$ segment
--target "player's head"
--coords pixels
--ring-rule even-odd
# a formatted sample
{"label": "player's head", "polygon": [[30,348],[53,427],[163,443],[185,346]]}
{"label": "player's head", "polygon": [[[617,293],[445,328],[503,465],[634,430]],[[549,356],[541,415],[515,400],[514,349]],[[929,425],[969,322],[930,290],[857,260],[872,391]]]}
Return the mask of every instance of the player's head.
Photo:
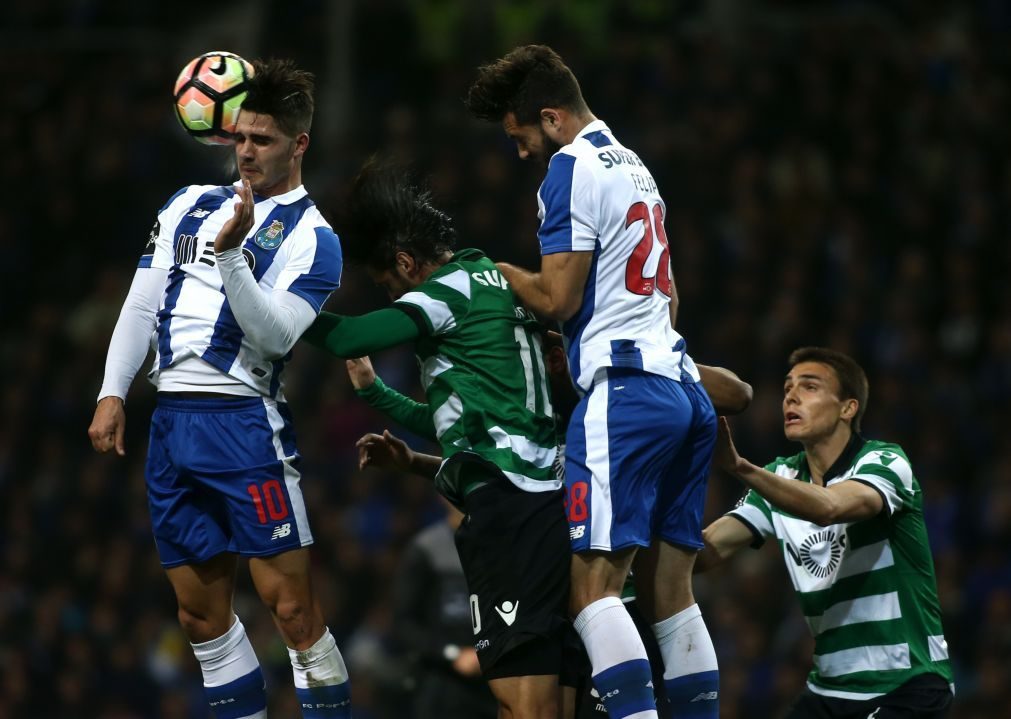
{"label": "player's head", "polygon": [[396,299],[425,280],[431,272],[443,265],[450,256],[455,243],[455,231],[450,217],[432,205],[430,193],[414,182],[401,167],[373,158],[363,168],[354,181],[346,208],[344,227],[340,228],[345,257],[350,262],[364,267],[375,282],[385,288],[392,299]]}
{"label": "player's head", "polygon": [[812,442],[829,436],[843,425],[853,432],[859,432],[861,420],[867,406],[869,387],[865,373],[857,362],[842,352],[822,347],[806,347],[795,350],[789,357],[790,369],[785,379],[783,406],[785,435],[792,441]]}
{"label": "player's head", "polygon": [[249,180],[254,191],[261,195],[269,196],[289,191],[301,183],[301,161],[309,142],[309,135],[314,109],[314,75],[300,69],[290,60],[254,61],[254,76],[250,79],[248,93],[242,104],[236,128],[236,159],[241,177]]}
{"label": "player's head", "polygon": [[572,120],[592,117],[576,78],[554,50],[544,45],[528,45],[514,49],[497,61],[479,68],[478,77],[469,90],[465,103],[470,113],[478,119],[502,123],[507,135],[515,142],[521,159],[532,159],[546,165],[554,153],[574,137]]}

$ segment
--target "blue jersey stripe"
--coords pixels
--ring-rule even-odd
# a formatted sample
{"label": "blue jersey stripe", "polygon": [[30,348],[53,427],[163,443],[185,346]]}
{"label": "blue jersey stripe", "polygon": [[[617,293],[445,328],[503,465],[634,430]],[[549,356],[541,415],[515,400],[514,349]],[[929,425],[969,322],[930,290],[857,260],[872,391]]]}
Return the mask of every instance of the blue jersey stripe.
{"label": "blue jersey stripe", "polygon": [[583,137],[595,147],[600,148],[609,146],[613,144],[609,137],[602,131],[596,131],[587,134]]}
{"label": "blue jersey stripe", "polygon": [[153,259],[153,255],[144,255],[139,258],[137,268],[150,268],[152,264]]}
{"label": "blue jersey stripe", "polygon": [[539,191],[544,208],[544,217],[538,233],[542,255],[572,251],[572,234],[571,211],[572,183],[576,157],[567,154],[559,153],[552,157],[546,176]]}
{"label": "blue jersey stripe", "polygon": [[289,291],[306,300],[318,313],[329,296],[340,284],[342,269],[342,254],[338,237],[330,228],[324,227],[315,227],[316,245],[313,263],[308,272],[300,276],[288,287]]}
{"label": "blue jersey stripe", "polygon": [[[222,305],[208,346],[202,356],[204,360],[224,373],[228,373],[239,352],[244,334],[237,322],[226,297]],[[254,232],[253,237],[257,233],[270,227],[273,222],[278,221],[283,224],[284,237],[279,244],[271,249],[264,249],[248,238],[244,241],[243,248],[250,251],[255,259],[253,273],[254,279],[258,282],[273,263],[279,247],[293,230],[305,212],[313,203],[307,196],[289,205],[277,205]]]}
{"label": "blue jersey stripe", "polygon": [[[171,365],[173,354],[171,346],[171,328],[172,314],[178,301],[186,275],[179,265],[174,264],[169,274],[166,290],[164,307],[159,311],[157,328],[159,355],[159,368],[163,369]],[[181,235],[196,235],[201,225],[210,214],[220,208],[223,203],[235,194],[234,188],[229,186],[216,188],[200,196],[185,214],[175,229],[173,243],[173,258],[175,254],[175,245]],[[198,217],[192,217],[192,210],[199,208],[208,212]]]}
{"label": "blue jersey stripe", "polygon": [[563,323],[562,330],[568,346],[568,356],[570,371],[574,384],[583,392],[589,391],[589,387],[583,388],[578,385],[578,378],[580,370],[580,349],[583,333],[593,316],[595,305],[597,267],[601,249],[599,238],[595,244],[594,252],[583,295],[582,304],[576,314]]}
{"label": "blue jersey stripe", "polygon": [[159,214],[164,211],[181,195],[189,189],[189,187],[183,187],[170,197],[163,207],[159,210]]}
{"label": "blue jersey stripe", "polygon": [[635,341],[627,339],[611,340],[611,365],[615,367],[629,367],[639,369],[643,369],[643,364],[642,355],[640,349],[636,346]]}

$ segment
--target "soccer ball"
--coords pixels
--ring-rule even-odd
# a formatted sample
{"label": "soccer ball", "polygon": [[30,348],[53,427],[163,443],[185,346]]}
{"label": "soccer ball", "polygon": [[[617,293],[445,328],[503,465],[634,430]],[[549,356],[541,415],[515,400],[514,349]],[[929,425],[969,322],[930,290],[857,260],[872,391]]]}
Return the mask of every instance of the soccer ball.
{"label": "soccer ball", "polygon": [[219,145],[232,144],[241,104],[247,94],[247,84],[254,71],[251,64],[239,56],[229,52],[213,51],[198,56],[187,63],[177,78],[174,89],[175,109],[177,117],[185,130],[195,139],[205,144]]}

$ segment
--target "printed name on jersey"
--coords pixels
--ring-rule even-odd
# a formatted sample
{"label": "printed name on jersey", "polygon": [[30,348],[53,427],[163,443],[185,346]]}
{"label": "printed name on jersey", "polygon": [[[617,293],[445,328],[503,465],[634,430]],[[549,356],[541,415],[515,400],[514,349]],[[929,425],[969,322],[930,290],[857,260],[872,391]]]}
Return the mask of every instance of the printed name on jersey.
{"label": "printed name on jersey", "polygon": [[494,286],[503,289],[507,289],[509,284],[506,278],[497,270],[484,270],[486,271],[472,273],[471,276],[474,280],[483,286]]}
{"label": "printed name on jersey", "polygon": [[635,152],[625,149],[614,149],[600,152],[597,156],[600,161],[604,164],[605,169],[610,169],[613,167],[623,165],[630,165],[640,167],[644,167],[645,165]]}
{"label": "printed name on jersey", "polygon": [[255,244],[265,250],[273,250],[280,246],[284,238],[284,224],[279,220],[273,220],[269,226],[258,231],[254,236],[254,240]]}

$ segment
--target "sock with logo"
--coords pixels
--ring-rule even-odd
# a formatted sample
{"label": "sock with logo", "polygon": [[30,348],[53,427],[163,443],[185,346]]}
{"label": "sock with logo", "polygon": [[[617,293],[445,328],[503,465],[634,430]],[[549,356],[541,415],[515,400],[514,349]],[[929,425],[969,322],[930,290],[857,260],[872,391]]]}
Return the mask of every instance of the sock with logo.
{"label": "sock with logo", "polygon": [[658,642],[664,663],[664,685],[675,716],[696,719],[717,719],[719,715],[719,674],[715,650],[697,603],[654,625],[653,630]]}
{"label": "sock with logo", "polygon": [[236,615],[234,622],[226,634],[208,642],[192,644],[193,650],[201,668],[206,696],[216,719],[266,719],[267,700],[264,679],[257,659],[240,620]]}
{"label": "sock with logo", "polygon": [[619,598],[606,597],[590,604],[581,611],[574,621],[574,627],[581,637],[591,662],[593,683],[611,719],[658,719],[651,678],[651,672],[645,648],[633,621]]}
{"label": "sock with logo", "polygon": [[304,719],[351,719],[350,683],[345,663],[329,630],[325,628],[322,636],[312,647],[303,651],[288,648],[294,676],[294,684]]}

